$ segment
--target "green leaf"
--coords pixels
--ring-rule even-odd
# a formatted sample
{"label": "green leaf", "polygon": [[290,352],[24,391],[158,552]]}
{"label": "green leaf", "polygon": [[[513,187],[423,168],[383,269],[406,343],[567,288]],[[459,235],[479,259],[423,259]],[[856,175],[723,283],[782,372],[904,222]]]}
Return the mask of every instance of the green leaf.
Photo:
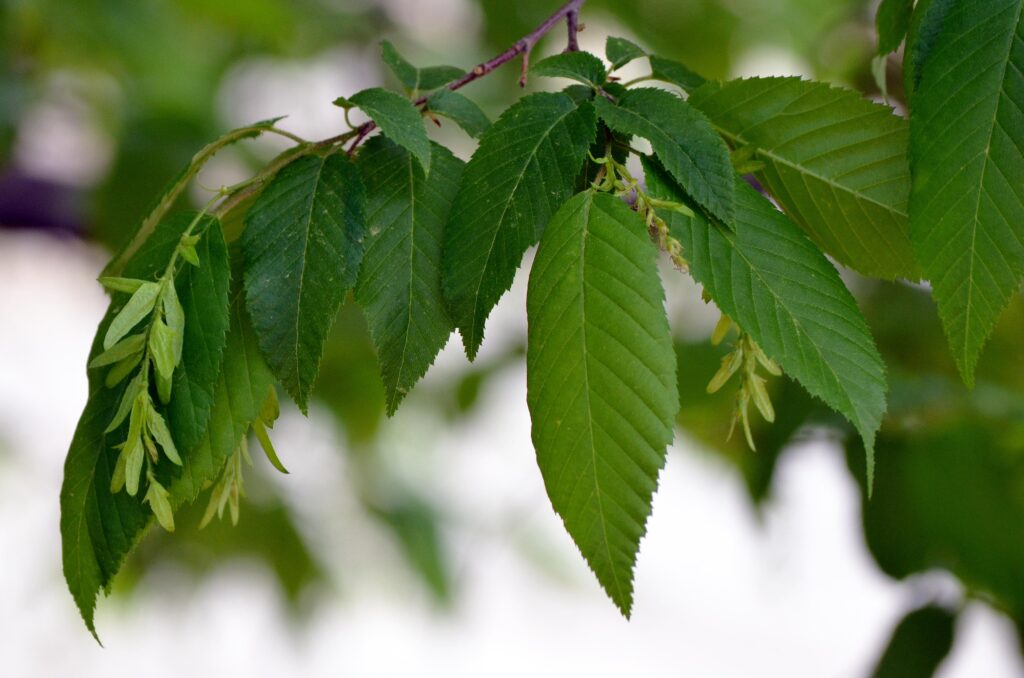
{"label": "green leaf", "polygon": [[144,502],[149,504],[160,525],[169,532],[173,532],[175,528],[172,508],[168,499],[168,492],[162,485],[154,480],[150,480],[147,492],[144,498]]}
{"label": "green leaf", "polygon": [[551,215],[571,196],[575,180],[595,134],[596,120],[591,103],[576,104],[563,93],[538,93],[523,98],[509,108],[481,138],[480,145],[467,165],[444,235],[443,286],[451,317],[460,331],[468,357],[474,358],[482,341],[485,321],[496,302],[510,287],[525,250],[537,241]]}
{"label": "green leaf", "polygon": [[153,308],[161,287],[155,282],[145,282],[132,295],[127,303],[114,318],[108,329],[103,342],[104,349],[109,350],[134,328],[137,324],[149,315]]}
{"label": "green leaf", "polygon": [[756,78],[709,84],[692,93],[690,103],[703,111],[734,146],[754,146],[756,158],[767,165],[758,175],[789,216],[838,261],[865,274],[885,278],[919,278],[910,243],[907,210],[910,183],[907,159],[908,124],[885,106],[869,102],[854,92],[793,78]]}
{"label": "green leaf", "polygon": [[922,68],[940,34],[947,12],[956,0],[917,0],[907,35],[903,61],[905,100],[912,111],[913,95],[919,85]]}
{"label": "green leaf", "polygon": [[606,57],[612,66],[612,70],[616,70],[620,68],[633,60],[647,56],[647,52],[643,49],[631,41],[620,37],[608,36],[606,40],[605,51]]}
{"label": "green leaf", "polygon": [[249,212],[241,241],[245,262],[245,288],[248,307],[261,349],[273,371],[304,413],[317,372],[325,340],[347,291],[354,286],[363,252],[364,190],[356,167],[342,153],[325,157],[306,155],[281,170]]}
{"label": "green leaf", "polygon": [[885,55],[897,50],[908,30],[914,8],[914,0],[882,0],[878,8],[875,21],[878,34],[878,55]]}
{"label": "green leaf", "polygon": [[404,396],[425,373],[447,341],[453,326],[445,307],[441,285],[441,265],[443,233],[465,164],[441,146],[433,144],[432,171],[428,178],[406,150],[380,136],[370,141],[361,151],[358,164],[367,190],[367,229],[366,252],[356,290],[356,301],[363,307],[378,356],[386,395],[387,413],[393,414]]}
{"label": "green leaf", "polygon": [[174,479],[169,488],[172,505],[176,508],[187,502],[193,502],[207,485],[216,480],[228,459],[237,448],[257,417],[275,380],[261,353],[245,307],[244,296],[240,286],[233,292],[230,310],[230,323],[221,371],[217,381],[212,410],[208,425],[198,445],[189,451],[180,476]]}
{"label": "green leaf", "polygon": [[[203,263],[199,268],[186,266],[179,272],[173,290],[166,294],[163,300],[168,327],[179,323],[185,331],[174,336],[176,343],[172,350],[182,357],[173,375],[172,396],[167,409],[168,421],[174,438],[183,450],[189,450],[197,444],[206,428],[214,396],[215,386],[220,370],[229,322],[228,312],[230,281],[230,267],[227,248],[219,221],[206,217],[196,228],[203,235],[195,246]],[[173,317],[180,312],[181,318]]]}
{"label": "green leaf", "polygon": [[106,290],[113,292],[122,292],[130,294],[138,290],[147,281],[118,277],[108,277],[102,276],[97,279]]}
{"label": "green leaf", "polygon": [[872,674],[872,678],[933,678],[952,648],[954,637],[954,627],[957,615],[948,609],[937,605],[929,605],[912,611],[902,618],[894,630],[887,646]]}
{"label": "green leaf", "polygon": [[475,138],[480,137],[490,126],[490,121],[476,103],[459,93],[446,89],[441,89],[430,96],[427,103],[428,109],[435,113],[449,118],[462,128],[466,133]]}
{"label": "green leaf", "polygon": [[640,217],[618,198],[588,191],[574,197],[555,214],[542,238],[530,277],[527,301],[528,332],[527,383],[534,446],[547,491],[554,507],[606,592],[628,618],[632,606],[633,570],[667,445],[671,443],[678,405],[675,358],[656,261],[657,252]]}
{"label": "green leaf", "polygon": [[174,370],[174,339],[169,328],[162,319],[158,319],[151,325],[149,336],[149,352],[152,357],[154,366],[158,374],[169,380]]}
{"label": "green leaf", "polygon": [[575,80],[596,89],[601,87],[606,81],[607,75],[604,65],[599,58],[587,52],[573,51],[575,52],[566,52],[550,56],[534,64],[530,69],[533,74],[546,77],[560,77]]}
{"label": "green leaf", "polygon": [[385,40],[381,42],[382,59],[406,89],[412,92],[429,91],[456,80],[465,74],[464,70],[451,66],[435,66],[423,68],[417,68],[401,56],[391,42]]}
{"label": "green leaf", "polygon": [[371,88],[359,92],[350,97],[350,101],[364,111],[380,128],[383,133],[396,143],[406,148],[420,163],[425,173],[429,173],[431,149],[429,141],[420,111],[407,99],[395,93],[379,88]]}
{"label": "green leaf", "polygon": [[[886,371],[863,316],[833,266],[794,224],[742,180],[737,179],[737,214],[733,230],[709,222],[698,213],[692,218],[669,210],[661,214],[681,244],[692,274],[721,309],[757,342],[768,356],[813,395],[850,420],[865,441],[869,476],[873,473],[873,442],[886,407]],[[645,160],[645,174],[652,196],[680,202],[686,198],[656,164]]]}
{"label": "green leaf", "polygon": [[925,63],[919,90],[914,97],[911,120],[911,235],[918,260],[931,288],[957,365],[966,384],[973,385],[975,365],[985,341],[1024,276],[1024,44],[1023,0],[984,0],[979,2],[956,4],[949,9],[942,32]]}
{"label": "green leaf", "polygon": [[145,346],[145,335],[140,333],[126,337],[91,361],[88,366],[90,369],[113,364],[127,358],[134,356],[142,351]]}
{"label": "green leaf", "polygon": [[627,91],[616,105],[603,98],[598,98],[595,102],[598,114],[612,130],[646,138],[665,167],[695,200],[725,224],[733,221],[734,175],[728,148],[706,119],[703,114],[672,93],[652,88],[638,88]]}
{"label": "green leaf", "polygon": [[652,55],[649,60],[654,78],[677,86],[689,93],[705,84],[707,80],[684,65],[676,61]]}
{"label": "green leaf", "polygon": [[150,432],[169,460],[176,465],[181,466],[182,461],[165,420],[155,409],[150,408],[147,417],[147,422]]}

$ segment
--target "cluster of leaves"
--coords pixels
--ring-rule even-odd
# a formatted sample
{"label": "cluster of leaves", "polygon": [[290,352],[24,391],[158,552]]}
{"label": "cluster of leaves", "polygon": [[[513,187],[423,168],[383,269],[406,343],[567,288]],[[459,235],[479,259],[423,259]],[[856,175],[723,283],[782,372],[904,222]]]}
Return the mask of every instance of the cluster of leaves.
{"label": "cluster of leaves", "polygon": [[[527,385],[537,462],[554,508],[608,595],[627,617],[632,605],[634,564],[679,410],[676,355],[665,307],[658,253],[696,280],[739,333],[734,350],[708,388],[714,391],[738,371],[742,379],[734,410],[752,447],[749,401],[770,421],[776,417],[758,368],[787,375],[850,423],[863,441],[870,492],[876,435],[886,408],[886,371],[866,322],[830,258],[865,275],[886,279],[929,279],[959,367],[969,383],[982,344],[1022,273],[1021,114],[1021,0],[907,2],[904,21],[889,21],[890,1],[879,14],[883,48],[907,38],[911,121],[850,91],[790,77],[707,82],[684,65],[655,55],[622,38],[608,38],[604,60],[573,48],[534,64],[532,75],[575,80],[562,91],[530,94],[511,106],[492,124],[472,101],[453,90],[491,69],[416,68],[385,42],[382,55],[405,92],[373,88],[335,100],[347,119],[355,107],[372,119],[332,139],[308,143],[266,121],[232,132],[198,153],[105,273],[113,298],[90,355],[93,368],[114,364],[105,377],[91,369],[89,399],[68,455],[62,501],[65,576],[91,630],[97,592],[107,587],[153,517],[170,529],[175,511],[213,487],[206,519],[230,506],[236,520],[247,434],[253,430],[277,466],[265,429],[276,416],[276,383],[306,412],[332,323],[350,291],[363,310],[376,350],[390,415],[457,329],[470,361],[478,354],[489,314],[510,286],[528,248],[539,243],[528,286]],[[200,215],[166,215],[205,159],[227,144],[262,133],[282,134],[298,142],[250,181],[223,189]],[[450,118],[480,142],[468,163],[429,139],[424,119]],[[624,85],[614,72],[634,60],[648,59],[651,74]],[[961,35],[984,34],[984,45],[961,57]],[[640,160],[642,182],[626,168],[629,155]],[[951,125],[968,133],[948,144]],[[637,151],[635,138],[647,141],[652,152]],[[198,266],[177,270],[179,256]],[[161,465],[154,441],[172,463]],[[146,504],[134,498],[145,483]]]}

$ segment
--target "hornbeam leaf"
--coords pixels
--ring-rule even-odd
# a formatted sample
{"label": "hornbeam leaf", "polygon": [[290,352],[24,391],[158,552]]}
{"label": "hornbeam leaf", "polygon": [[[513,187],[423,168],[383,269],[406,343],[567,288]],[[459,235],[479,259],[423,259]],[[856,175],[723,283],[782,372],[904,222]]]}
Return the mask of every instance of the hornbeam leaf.
{"label": "hornbeam leaf", "polygon": [[183,322],[180,353],[181,360],[174,372],[168,412],[168,424],[175,440],[181,449],[189,450],[197,444],[206,428],[214,396],[215,386],[220,370],[229,322],[228,312],[230,281],[230,266],[227,248],[218,219],[206,218],[196,228],[203,235],[195,246],[203,266],[184,266],[175,280],[175,292],[164,298],[168,324]]}
{"label": "hornbeam leaf", "polygon": [[468,163],[444,233],[443,264],[443,289],[452,319],[460,331],[467,354],[472,360],[482,342],[485,321],[494,305],[510,287],[525,250],[537,241],[552,214],[572,195],[573,185],[596,131],[596,118],[591,103],[576,104],[564,93],[538,93],[523,98],[509,108],[481,138],[480,146]]}
{"label": "hornbeam leaf", "polygon": [[440,89],[429,97],[428,104],[429,111],[449,118],[462,128],[466,133],[475,138],[480,137],[490,126],[491,122],[477,104],[463,95],[448,89]]}
{"label": "hornbeam leaf", "polygon": [[689,93],[708,82],[704,77],[694,72],[683,64],[676,61],[652,55],[649,60],[654,78],[677,86]]}
{"label": "hornbeam leaf", "polygon": [[612,70],[615,70],[638,58],[641,58],[647,55],[646,51],[631,41],[626,39],[612,36],[608,36],[606,40],[605,51],[606,57],[612,66]]}
{"label": "hornbeam leaf", "polygon": [[401,56],[393,44],[386,40],[381,42],[382,59],[406,89],[412,92],[427,91],[431,90],[453,81],[464,75],[465,71],[454,66],[435,66],[423,68],[417,68]]}
{"label": "hornbeam leaf", "polygon": [[250,210],[241,242],[245,263],[245,286],[248,309],[265,358],[275,374],[304,412],[317,374],[325,340],[346,293],[355,283],[362,254],[365,194],[357,169],[342,153],[326,157],[308,156],[298,159],[280,171]]}
{"label": "hornbeam leaf", "polygon": [[754,146],[756,158],[766,164],[758,175],[789,216],[835,259],[865,274],[885,278],[919,278],[910,243],[907,210],[910,183],[907,159],[908,124],[885,106],[866,101],[857,93],[795,78],[756,78],[709,84],[692,93],[689,103],[703,111],[735,147]]}
{"label": "hornbeam leaf", "polygon": [[560,77],[575,80],[596,89],[606,83],[607,75],[604,65],[599,58],[587,52],[575,51],[573,52],[565,52],[547,57],[532,66],[531,72],[536,75],[547,77]]}
{"label": "hornbeam leaf", "polygon": [[646,138],[665,167],[697,202],[725,223],[731,223],[733,216],[734,175],[728,148],[703,114],[671,92],[650,88],[629,89],[615,105],[602,97],[594,101],[598,114],[612,130]]}
{"label": "hornbeam leaf", "polygon": [[[850,420],[866,443],[869,478],[873,473],[873,442],[886,406],[886,371],[862,314],[832,265],[798,227],[743,181],[737,180],[737,217],[732,229],[707,221],[698,211],[692,218],[669,210],[661,214],[681,244],[692,274],[718,306],[758,343],[765,353],[810,393]],[[686,199],[660,166],[645,159],[645,173],[650,193],[661,199],[682,201]]]}
{"label": "hornbeam leaf", "polygon": [[914,9],[907,35],[903,61],[905,99],[909,107],[913,108],[913,95],[920,82],[921,71],[941,31],[948,10],[956,0],[917,0]]}
{"label": "hornbeam leaf", "polygon": [[923,272],[929,280],[956,363],[965,382],[972,386],[977,358],[994,325],[1024,276],[1024,49],[1023,0],[980,0],[956,3],[948,9],[941,34],[925,61],[918,90],[913,99],[911,118],[911,238]]}
{"label": "hornbeam leaf", "polygon": [[677,412],[676,364],[656,262],[657,252],[640,217],[618,198],[589,191],[574,196],[554,215],[542,238],[530,277],[527,302],[528,332],[527,363],[528,399],[537,458],[551,502],[606,592],[628,618],[632,605],[633,569],[667,446],[673,439],[673,422]]}
{"label": "hornbeam leaf", "polygon": [[431,149],[421,114],[409,100],[395,93],[379,88],[369,88],[349,97],[349,101],[360,108],[380,127],[381,131],[393,141],[409,150],[420,163],[425,172],[429,174]]}
{"label": "hornbeam leaf", "polygon": [[383,137],[372,138],[361,152],[358,165],[367,189],[367,231],[366,252],[356,290],[356,300],[364,309],[372,338],[377,349],[386,395],[387,413],[392,415],[404,396],[427,370],[447,341],[453,327],[445,306],[441,286],[441,264],[443,232],[464,164],[441,146],[434,144],[431,163],[434,168],[428,178],[409,152]]}

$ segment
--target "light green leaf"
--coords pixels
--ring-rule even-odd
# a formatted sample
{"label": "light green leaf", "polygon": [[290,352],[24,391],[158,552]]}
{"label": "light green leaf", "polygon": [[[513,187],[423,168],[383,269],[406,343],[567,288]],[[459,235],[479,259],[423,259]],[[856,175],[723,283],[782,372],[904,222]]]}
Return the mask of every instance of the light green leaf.
{"label": "light green leaf", "polygon": [[945,26],[924,65],[919,89],[913,100],[911,123],[911,234],[918,261],[931,286],[956,363],[967,385],[973,385],[975,365],[986,339],[1024,276],[1024,49],[1023,0],[982,0],[953,4],[945,17]]}
{"label": "light green leaf", "polygon": [[132,279],[120,277],[111,277],[101,276],[98,280],[105,289],[112,292],[121,292],[131,294],[138,290],[146,281],[136,279]]}
{"label": "light green leaf", "polygon": [[572,198],[554,215],[542,238],[530,277],[527,302],[528,325],[527,370],[528,399],[537,458],[551,502],[606,592],[628,618],[632,606],[633,570],[667,445],[671,442],[678,401],[675,358],[656,261],[657,252],[640,217],[619,199],[589,190]]}
{"label": "light green leaf", "polygon": [[94,359],[88,365],[89,369],[110,365],[134,356],[142,351],[145,345],[145,335],[140,333],[126,337],[107,350],[102,353]]}
{"label": "light green leaf", "polygon": [[854,92],[795,78],[756,78],[709,84],[692,93],[689,103],[702,110],[734,146],[755,146],[755,157],[767,166],[758,175],[789,216],[839,262],[865,274],[887,279],[919,277],[910,245],[907,206],[910,185],[907,159],[908,124],[885,106],[869,102]]}
{"label": "light green leaf", "polygon": [[914,0],[882,0],[878,8],[875,19],[878,36],[878,46],[877,53],[882,56],[897,50],[904,37],[907,33],[914,7]]}
{"label": "light green leaf", "polygon": [[427,105],[432,112],[449,118],[461,127],[466,133],[475,138],[480,137],[490,126],[490,121],[476,103],[459,93],[446,89],[440,89],[429,97]]}
{"label": "light green leaf", "polygon": [[147,417],[147,423],[150,432],[169,460],[176,465],[181,466],[182,461],[165,420],[155,409],[150,408]]}
{"label": "light green leaf", "polygon": [[595,102],[598,114],[612,130],[646,138],[660,160],[690,196],[724,223],[731,223],[733,218],[734,176],[728,148],[703,114],[670,92],[649,88],[631,89],[621,97],[617,105],[599,97]]}
{"label": "light green leaf", "polygon": [[[198,443],[207,425],[223,355],[229,323],[230,266],[227,249],[219,220],[207,217],[195,229],[203,235],[195,245],[203,263],[202,267],[183,267],[176,279],[173,290],[164,295],[163,304],[168,327],[173,330],[174,325],[179,325],[185,331],[173,335],[172,356],[176,350],[181,360],[174,363],[172,395],[167,408],[168,423],[175,439],[182,450],[190,450]],[[184,229],[195,216],[187,214],[180,219]]]}
{"label": "light green leaf", "polygon": [[324,343],[347,291],[354,287],[363,253],[365,190],[355,167],[342,153],[325,157],[305,156],[282,169],[250,210],[241,242],[245,263],[245,286],[247,302],[259,343],[269,365],[304,413],[321,359]]}
{"label": "light green leaf", "polygon": [[464,164],[441,146],[433,144],[432,172],[427,178],[408,152],[385,138],[379,137],[370,141],[361,152],[358,165],[367,189],[367,229],[366,252],[356,290],[356,301],[363,307],[378,356],[385,389],[388,415],[393,414],[404,396],[425,373],[447,341],[453,327],[445,306],[441,286],[441,265],[443,234],[453,199],[458,189]]}
{"label": "light green leaf", "polygon": [[650,60],[653,78],[678,86],[689,94],[707,82],[705,78],[694,72],[683,64],[673,60],[651,55]]}
{"label": "light green leaf", "polygon": [[606,57],[612,66],[612,70],[615,70],[638,58],[641,58],[647,55],[646,51],[631,41],[620,37],[608,36],[606,40],[605,51]]}
{"label": "light green leaf", "polygon": [[166,285],[161,298],[165,321],[172,333],[173,339],[172,353],[173,353],[175,367],[181,362],[183,348],[185,327],[185,317],[176,288],[177,284],[182,284],[178,282],[174,285]]}
{"label": "light green leaf", "polygon": [[532,74],[547,77],[560,77],[575,80],[596,89],[601,87],[606,81],[607,75],[604,65],[599,58],[587,52],[573,51],[575,52],[565,52],[550,56],[534,64],[531,68]]}
{"label": "light green leaf", "polygon": [[144,384],[146,383],[144,379],[145,375],[140,372],[128,385],[121,396],[118,407],[113,418],[104,430],[104,433],[109,433],[115,430],[124,422],[131,410],[134,403]]}
{"label": "light green leaf", "polygon": [[401,56],[391,42],[385,40],[381,42],[382,59],[406,89],[411,92],[429,91],[456,80],[465,74],[464,70],[451,66],[435,66],[423,68],[417,68]]}
{"label": "light green leaf", "polygon": [[282,474],[290,474],[279,458],[273,445],[266,428],[262,421],[257,420],[253,424],[253,431],[272,466]]}
{"label": "light green leaf", "polygon": [[508,290],[526,249],[536,242],[553,212],[571,196],[574,182],[597,129],[593,106],[587,102],[578,106],[563,93],[538,93],[522,98],[507,110],[482,138],[478,149],[468,163],[444,235],[443,268],[443,289],[453,321],[460,330],[468,357],[474,358],[482,341],[486,318],[500,297]]}
{"label": "light green leaf", "polygon": [[169,532],[174,532],[175,528],[173,513],[169,500],[167,491],[160,483],[155,480],[150,480],[147,492],[144,498],[144,502],[149,504],[160,525]]}
{"label": "light green leaf", "polygon": [[141,321],[149,315],[153,308],[161,287],[155,282],[145,282],[133,294],[111,323],[104,338],[104,349],[109,350],[126,335]]}
{"label": "light green leaf", "polygon": [[406,148],[420,163],[425,173],[429,173],[431,149],[429,141],[420,111],[407,99],[395,93],[379,88],[369,88],[349,97],[350,101],[364,111],[380,128],[383,133],[396,143]]}
{"label": "light green leaf", "polygon": [[[799,228],[744,182],[737,178],[737,215],[733,229],[711,223],[698,213],[692,218],[669,210],[661,214],[681,244],[693,276],[723,311],[751,336],[766,354],[809,392],[848,419],[859,432],[867,448],[869,476],[873,473],[873,442],[886,408],[886,371],[864,319],[837,271]],[[678,202],[686,198],[654,162],[644,161],[648,188],[655,197]]]}
{"label": "light green leaf", "polygon": [[158,374],[169,380],[174,370],[174,340],[171,331],[162,319],[157,319],[150,328],[149,341],[149,350],[155,368]]}
{"label": "light green leaf", "polygon": [[123,359],[112,367],[107,373],[104,380],[105,385],[109,388],[113,388],[120,383],[132,373],[141,362],[143,357],[143,352],[138,352]]}

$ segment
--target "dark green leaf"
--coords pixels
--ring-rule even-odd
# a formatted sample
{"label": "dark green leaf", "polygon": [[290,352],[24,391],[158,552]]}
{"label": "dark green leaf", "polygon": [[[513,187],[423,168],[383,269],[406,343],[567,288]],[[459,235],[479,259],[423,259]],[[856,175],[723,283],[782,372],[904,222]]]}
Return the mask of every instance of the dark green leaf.
{"label": "dark green leaf", "polygon": [[[165,305],[173,308],[179,304],[184,321],[180,352],[182,358],[173,376],[172,396],[167,411],[169,424],[175,440],[183,450],[190,450],[198,443],[207,425],[221,364],[229,324],[228,311],[228,297],[230,285],[230,268],[227,249],[219,221],[206,217],[196,228],[203,234],[196,247],[202,262],[202,267],[185,266],[179,273],[175,282],[175,292],[167,297]],[[167,312],[168,325],[179,311]]]}
{"label": "dark green leaf", "polygon": [[924,64],[920,87],[913,100],[911,123],[911,236],[919,263],[931,286],[956,363],[966,383],[972,385],[977,358],[995,323],[1024,276],[1024,64],[1024,23],[1021,19],[1023,0],[987,0],[953,5],[946,16],[945,27]]}
{"label": "dark green leaf", "polygon": [[684,65],[676,61],[656,56],[650,56],[651,71],[654,78],[677,86],[687,92],[691,92],[705,84],[707,80]]}
{"label": "dark green leaf", "polygon": [[754,146],[756,158],[767,165],[759,176],[790,217],[805,229],[821,247],[842,263],[868,275],[891,279],[899,277],[918,279],[910,243],[907,210],[910,183],[907,159],[908,127],[905,120],[893,114],[890,108],[866,101],[857,93],[795,78],[755,78],[710,84],[694,92],[690,99],[735,146]]}
{"label": "dark green leaf", "polygon": [[427,370],[447,341],[453,327],[445,306],[441,286],[441,263],[444,226],[448,219],[452,201],[458,188],[464,164],[441,146],[433,144],[432,172],[427,178],[408,151],[380,136],[370,141],[360,153],[359,166],[367,191],[367,230],[366,251],[356,291],[356,300],[364,308],[372,337],[377,350],[387,399],[387,412],[392,415],[404,396]]}
{"label": "dark green leaf", "polygon": [[589,191],[576,195],[558,211],[544,233],[530,277],[527,304],[528,325],[527,382],[533,439],[539,464],[553,506],[609,596],[628,618],[632,604],[633,569],[667,446],[673,438],[673,422],[678,408],[675,359],[656,262],[657,252],[640,217],[618,198]]}
{"label": "dark green leaf", "polygon": [[956,615],[948,609],[933,604],[909,612],[897,625],[884,652],[872,674],[872,678],[932,678],[952,648]]}
{"label": "dark green leaf", "polygon": [[606,39],[605,54],[612,66],[612,70],[615,70],[638,58],[641,58],[648,55],[643,49],[628,39],[611,36]]}
{"label": "dark green leaf", "polygon": [[[869,473],[873,467],[873,442],[885,409],[886,371],[863,316],[833,266],[794,224],[742,180],[737,180],[737,215],[733,230],[709,222],[698,213],[693,217],[666,211],[663,215],[674,237],[680,241],[692,274],[721,309],[741,327],[790,375],[809,391],[852,422],[866,443]],[[645,161],[645,171],[649,189],[656,197],[679,202],[686,198],[658,166]]]}
{"label": "dark green leaf", "polygon": [[703,114],[672,93],[652,88],[639,88],[628,91],[616,105],[601,97],[595,101],[597,112],[613,131],[645,137],[664,166],[695,201],[727,225],[733,221],[734,175],[728,148]]}
{"label": "dark green leaf", "polygon": [[326,157],[306,156],[281,169],[249,213],[241,241],[245,264],[245,286],[247,302],[260,347],[272,370],[304,412],[318,368],[327,335],[347,291],[355,285],[362,254],[365,194],[357,169],[342,153]]}
{"label": "dark green leaf", "polygon": [[876,14],[876,27],[878,34],[878,55],[884,55],[889,54],[897,49],[907,33],[914,7],[914,0],[882,0]]}
{"label": "dark green leaf", "polygon": [[507,110],[483,136],[480,145],[467,166],[444,234],[443,271],[444,292],[452,318],[461,333],[467,354],[472,360],[482,342],[485,320],[498,300],[510,286],[525,250],[537,241],[549,218],[572,193],[575,180],[595,133],[596,121],[593,108],[588,102],[578,106],[563,93],[537,93],[523,98]]}
{"label": "dark green leaf", "polygon": [[466,133],[475,138],[480,137],[490,126],[490,122],[486,115],[475,102],[456,92],[446,89],[440,89],[431,96],[428,101],[428,108],[435,113],[449,118],[461,127]]}
{"label": "dark green leaf", "polygon": [[380,127],[381,131],[393,141],[409,150],[420,163],[425,172],[429,173],[431,149],[422,117],[418,109],[407,99],[395,93],[379,88],[371,88],[359,92],[350,97],[350,101],[364,111]]}
{"label": "dark green leaf", "polygon": [[599,58],[587,52],[574,51],[557,54],[543,59],[532,66],[531,71],[534,75],[549,77],[560,77],[575,80],[596,89],[602,86],[606,81],[607,73],[603,64]]}
{"label": "dark green leaf", "polygon": [[917,0],[915,6],[907,36],[903,60],[905,99],[912,110],[912,97],[919,84],[922,68],[939,36],[947,12],[956,0]]}

